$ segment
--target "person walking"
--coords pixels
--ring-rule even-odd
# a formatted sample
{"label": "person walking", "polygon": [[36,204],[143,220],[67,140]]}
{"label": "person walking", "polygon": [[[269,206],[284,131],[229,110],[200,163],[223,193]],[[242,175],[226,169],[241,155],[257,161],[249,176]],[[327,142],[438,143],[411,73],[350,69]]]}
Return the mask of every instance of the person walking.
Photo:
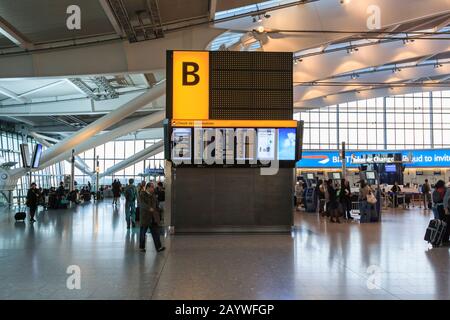
{"label": "person walking", "polygon": [[395,183],[391,189],[391,191],[393,195],[393,204],[394,208],[397,208],[398,206],[398,196],[401,191],[401,189],[397,181],[395,181]]}
{"label": "person walking", "polygon": [[34,223],[36,221],[34,218],[38,207],[40,194],[38,189],[36,183],[33,182],[30,187],[30,188],[27,193],[26,202],[27,207],[29,207],[30,218],[30,222]]}
{"label": "person walking", "polygon": [[333,186],[333,179],[332,181],[331,179],[327,181],[327,190],[328,194],[327,211],[329,212],[330,218],[330,222],[333,223],[341,223],[339,218],[340,214],[339,209],[339,203],[337,197],[337,193],[334,187]]}
{"label": "person walking", "polygon": [[340,190],[339,199],[341,204],[347,220],[354,220],[352,216],[351,215],[351,208],[352,210],[351,203],[351,190],[349,181],[345,179],[341,179],[341,186]]}
{"label": "person walking", "polygon": [[444,220],[445,216],[445,208],[444,206],[445,196],[447,192],[447,189],[443,180],[440,180],[435,184],[435,188],[432,194],[432,198],[433,206],[432,210],[434,215],[434,219]]}
{"label": "person walking", "polygon": [[163,222],[164,220],[163,211],[164,213],[165,197],[165,189],[163,184],[160,180],[157,184],[156,193],[158,202],[158,206],[160,217],[160,221]]}
{"label": "person walking", "polygon": [[295,190],[296,204],[296,210],[299,211],[301,210],[301,206],[302,202],[303,194],[304,191],[301,182],[297,182],[295,186]]}
{"label": "person walking", "polygon": [[159,252],[166,250],[162,245],[160,239],[160,235],[159,226],[160,220],[159,213],[157,209],[157,201],[155,193],[154,185],[152,183],[148,183],[143,191],[140,191],[139,195],[140,199],[140,238],[139,247],[142,252],[146,252],[146,234],[148,229],[150,229],[155,247],[156,251]]}
{"label": "person walking", "polygon": [[125,216],[127,225],[127,229],[130,229],[130,224],[133,229],[136,225],[136,205],[137,193],[136,188],[134,185],[134,179],[129,179],[129,183],[124,192],[125,196]]}
{"label": "person walking", "polygon": [[425,183],[422,186],[423,201],[424,205],[424,209],[425,211],[429,209],[430,209],[429,205],[431,202],[431,187],[428,181],[428,179],[425,179]]}
{"label": "person walking", "polygon": [[136,216],[135,221],[140,221],[140,206],[141,208],[140,201],[140,197],[139,195],[141,191],[145,191],[145,181],[142,181],[140,184],[139,182],[136,188],[137,192],[137,199]]}
{"label": "person walking", "polygon": [[112,185],[113,197],[113,204],[117,206],[119,202],[121,190],[121,184],[119,180],[115,179]]}
{"label": "person walking", "polygon": [[325,208],[325,190],[324,183],[322,180],[318,180],[318,182],[316,188],[316,192],[319,203],[318,208],[319,206],[319,215],[324,216]]}

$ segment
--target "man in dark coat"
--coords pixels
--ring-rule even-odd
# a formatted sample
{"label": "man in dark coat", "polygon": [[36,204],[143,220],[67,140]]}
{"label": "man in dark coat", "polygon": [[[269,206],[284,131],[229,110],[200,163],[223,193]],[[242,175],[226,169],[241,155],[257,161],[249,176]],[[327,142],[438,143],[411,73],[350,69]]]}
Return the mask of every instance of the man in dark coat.
{"label": "man in dark coat", "polygon": [[139,247],[142,253],[146,251],[145,247],[146,243],[146,231],[150,228],[156,251],[159,252],[166,250],[162,245],[160,239],[160,233],[159,228],[160,218],[159,213],[157,207],[157,201],[153,183],[148,183],[145,188],[146,189],[139,192],[140,204],[140,242]]}
{"label": "man in dark coat", "polygon": [[30,222],[32,222],[32,223],[36,221],[34,218],[39,202],[39,198],[40,196],[39,191],[37,188],[36,183],[33,182],[30,187],[30,188],[27,193],[26,201],[26,205],[29,207],[30,213]]}

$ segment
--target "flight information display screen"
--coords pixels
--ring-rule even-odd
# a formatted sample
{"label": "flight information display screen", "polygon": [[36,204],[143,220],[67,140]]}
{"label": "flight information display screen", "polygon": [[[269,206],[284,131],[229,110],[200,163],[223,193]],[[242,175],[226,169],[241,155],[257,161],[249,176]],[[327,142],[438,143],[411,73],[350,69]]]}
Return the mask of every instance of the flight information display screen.
{"label": "flight information display screen", "polygon": [[172,128],[171,139],[171,160],[175,165],[184,166],[266,166],[271,165],[271,162],[276,161],[280,163],[280,166],[288,166],[295,165],[297,158],[298,141],[296,128],[197,128]]}
{"label": "flight information display screen", "polygon": [[175,161],[187,161],[191,159],[192,130],[184,128],[174,128],[172,135],[172,159]]}

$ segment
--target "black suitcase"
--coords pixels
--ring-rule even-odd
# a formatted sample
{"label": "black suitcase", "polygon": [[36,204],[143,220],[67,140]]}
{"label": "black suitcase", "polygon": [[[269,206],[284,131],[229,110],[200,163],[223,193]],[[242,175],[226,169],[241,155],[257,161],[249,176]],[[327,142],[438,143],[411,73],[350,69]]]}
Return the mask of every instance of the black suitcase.
{"label": "black suitcase", "polygon": [[443,240],[443,237],[446,231],[447,225],[447,223],[441,220],[437,219],[432,219],[434,220],[431,220],[428,227],[427,228],[424,238],[424,240],[433,245],[433,247],[437,247],[441,245]]}
{"label": "black suitcase", "polygon": [[17,212],[14,216],[15,220],[18,221],[24,221],[26,218],[26,213],[24,212]]}

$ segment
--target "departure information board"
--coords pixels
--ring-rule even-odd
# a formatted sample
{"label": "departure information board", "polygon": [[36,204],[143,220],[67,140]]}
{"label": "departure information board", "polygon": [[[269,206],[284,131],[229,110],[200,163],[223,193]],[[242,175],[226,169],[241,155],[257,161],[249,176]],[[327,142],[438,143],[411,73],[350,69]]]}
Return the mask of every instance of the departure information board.
{"label": "departure information board", "polygon": [[264,166],[273,161],[279,161],[281,166],[294,167],[296,162],[301,159],[302,131],[302,124],[293,120],[293,60],[292,53],[263,52],[205,51],[167,51],[167,92],[166,96],[165,149],[166,159],[172,161],[175,165]]}
{"label": "departure information board", "polygon": [[300,141],[297,128],[172,128],[170,142],[171,140],[171,160],[177,166],[203,166],[207,165],[212,166],[267,166],[273,161],[277,161],[281,167],[289,167],[293,165],[298,161],[299,153],[299,145]]}

